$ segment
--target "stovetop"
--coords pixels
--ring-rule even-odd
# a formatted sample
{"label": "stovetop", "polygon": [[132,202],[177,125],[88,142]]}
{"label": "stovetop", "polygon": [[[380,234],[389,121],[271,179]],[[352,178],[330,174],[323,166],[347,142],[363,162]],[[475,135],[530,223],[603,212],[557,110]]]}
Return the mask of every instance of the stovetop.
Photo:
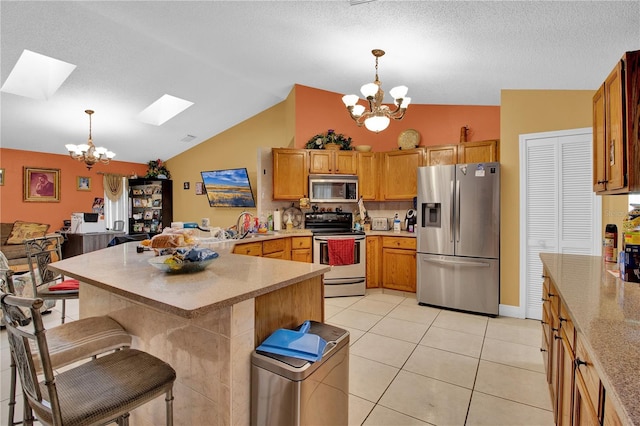
{"label": "stovetop", "polygon": [[314,235],[362,235],[363,231],[357,231],[352,229],[353,223],[353,214],[349,212],[321,212],[316,211],[305,213],[305,228],[311,230]]}

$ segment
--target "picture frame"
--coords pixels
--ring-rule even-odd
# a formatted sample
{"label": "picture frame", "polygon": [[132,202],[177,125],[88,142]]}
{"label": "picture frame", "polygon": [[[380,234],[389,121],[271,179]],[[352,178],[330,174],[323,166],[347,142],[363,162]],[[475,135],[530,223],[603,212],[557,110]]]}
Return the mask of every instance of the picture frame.
{"label": "picture frame", "polygon": [[60,169],[27,167],[24,167],[23,192],[23,201],[28,202],[60,202]]}
{"label": "picture frame", "polygon": [[79,191],[90,191],[91,189],[91,177],[77,176],[76,183],[76,189]]}
{"label": "picture frame", "polygon": [[183,185],[183,189],[186,190],[190,189],[190,182],[184,182]]}
{"label": "picture frame", "polygon": [[5,178],[4,179],[5,174],[5,170],[4,168],[0,168],[0,186],[4,186],[4,182]]}
{"label": "picture frame", "polygon": [[153,217],[153,210],[145,210],[144,215],[144,220],[151,220]]}
{"label": "picture frame", "polygon": [[195,194],[198,195],[204,195],[204,189],[203,182],[195,182]]}
{"label": "picture frame", "polygon": [[162,200],[160,199],[153,199],[152,203],[152,207],[162,207]]}
{"label": "picture frame", "polygon": [[134,198],[133,201],[133,207],[142,207],[142,204],[141,199],[137,198]]}

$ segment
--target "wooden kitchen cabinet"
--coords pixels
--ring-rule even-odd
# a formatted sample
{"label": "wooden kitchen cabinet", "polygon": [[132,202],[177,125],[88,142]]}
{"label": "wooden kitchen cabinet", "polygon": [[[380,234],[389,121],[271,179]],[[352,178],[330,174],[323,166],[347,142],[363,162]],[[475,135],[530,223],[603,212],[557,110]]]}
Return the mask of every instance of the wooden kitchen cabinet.
{"label": "wooden kitchen cabinet", "polygon": [[499,161],[498,148],[498,140],[485,140],[487,141],[466,142],[458,145],[457,154],[457,163],[470,163],[493,162]]}
{"label": "wooden kitchen cabinet", "polygon": [[366,288],[377,288],[382,286],[382,237],[378,236],[368,236],[366,239]]}
{"label": "wooden kitchen cabinet", "polygon": [[277,238],[279,239],[267,240],[262,242],[262,256],[264,257],[281,259],[286,260],[291,260],[291,238]]}
{"label": "wooden kitchen cabinet", "polygon": [[382,283],[384,288],[410,292],[416,292],[416,239],[411,237],[392,237],[382,236]]}
{"label": "wooden kitchen cabinet", "polygon": [[445,145],[429,146],[425,147],[426,157],[425,165],[449,165],[456,164],[458,156],[458,145],[448,144],[450,145]]}
{"label": "wooden kitchen cabinet", "polygon": [[308,172],[309,168],[308,161],[308,153],[306,150],[296,149],[272,148],[273,172],[273,200],[298,200],[308,195]]}
{"label": "wooden kitchen cabinet", "polygon": [[301,262],[312,263],[312,237],[291,237],[291,254],[290,259],[293,261],[297,261]]}
{"label": "wooden kitchen cabinet", "polygon": [[334,151],[330,150],[309,150],[309,161],[310,165],[309,172],[312,174],[357,174],[357,153],[354,151],[346,151],[338,150]]}
{"label": "wooden kitchen cabinet", "polygon": [[357,165],[358,185],[359,195],[365,200],[376,200],[378,196],[378,157],[375,153],[369,152],[357,152]]}
{"label": "wooden kitchen cabinet", "polygon": [[380,187],[381,191],[380,197],[382,201],[391,200],[412,200],[417,194],[417,168],[424,165],[425,148],[416,148],[414,149],[393,151],[382,153],[381,165],[382,179]]}
{"label": "wooden kitchen cabinet", "polygon": [[640,115],[640,51],[626,52],[593,97],[593,149],[594,153],[593,176],[593,190],[599,194],[619,194],[640,191],[640,146],[638,126],[638,122]]}
{"label": "wooden kitchen cabinet", "polygon": [[234,254],[238,254],[262,257],[262,242],[251,242],[249,243],[240,243],[235,245],[233,251]]}

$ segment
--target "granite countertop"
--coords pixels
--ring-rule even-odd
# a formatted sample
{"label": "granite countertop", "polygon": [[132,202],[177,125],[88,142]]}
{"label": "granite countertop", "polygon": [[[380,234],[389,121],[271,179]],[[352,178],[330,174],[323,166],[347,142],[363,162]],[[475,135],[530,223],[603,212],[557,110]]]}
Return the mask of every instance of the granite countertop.
{"label": "granite countertop", "polygon": [[149,264],[148,260],[154,256],[154,251],[136,252],[137,241],[119,245],[62,260],[51,264],[51,268],[81,281],[170,313],[187,318],[195,318],[211,310],[237,303],[322,274],[330,270],[327,266],[300,262],[232,254],[232,250],[236,240],[208,245],[214,250],[219,253],[219,257],[203,271],[190,274],[171,274],[163,272]]}
{"label": "granite countertop", "polygon": [[367,236],[390,236],[403,237],[416,238],[416,233],[405,231],[401,231],[397,232],[392,230],[385,231],[381,231],[372,230],[368,231],[364,231]]}
{"label": "granite countertop", "polygon": [[615,265],[604,263],[602,257],[575,255],[541,253],[540,256],[562,299],[565,303],[577,331],[583,336],[588,350],[605,389],[612,400],[623,424],[640,424],[640,405],[638,401],[640,397],[640,346],[640,284],[622,281],[609,272]]}

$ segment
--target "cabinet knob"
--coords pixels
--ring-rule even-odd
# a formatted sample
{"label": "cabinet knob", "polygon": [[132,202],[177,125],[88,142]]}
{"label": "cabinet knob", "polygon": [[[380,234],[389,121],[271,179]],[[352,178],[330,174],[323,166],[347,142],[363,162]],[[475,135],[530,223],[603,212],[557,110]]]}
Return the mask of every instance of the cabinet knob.
{"label": "cabinet knob", "polygon": [[584,361],[579,358],[576,358],[574,362],[575,366],[575,368],[579,368],[582,365],[587,365],[587,362]]}
{"label": "cabinet knob", "polygon": [[557,335],[554,335],[554,339],[557,340],[562,339],[562,337]]}
{"label": "cabinet knob", "polygon": [[554,332],[557,332],[558,330],[558,328],[553,328],[552,326],[551,330]]}
{"label": "cabinet knob", "polygon": [[549,299],[545,299],[544,297],[542,298],[541,299],[542,302],[546,302],[550,300]]}
{"label": "cabinet knob", "polygon": [[541,278],[545,279],[549,277],[547,276],[543,274],[542,273]]}
{"label": "cabinet knob", "polygon": [[548,323],[543,320],[540,320],[540,322],[543,326],[544,325]]}
{"label": "cabinet knob", "polygon": [[559,318],[560,322],[563,323],[561,322],[566,322],[567,320],[566,318],[560,317]]}
{"label": "cabinet knob", "polygon": [[540,348],[540,352],[547,352],[547,350],[543,348]]}
{"label": "cabinet knob", "polygon": [[548,297],[554,297],[557,296],[551,293],[548,293]]}

